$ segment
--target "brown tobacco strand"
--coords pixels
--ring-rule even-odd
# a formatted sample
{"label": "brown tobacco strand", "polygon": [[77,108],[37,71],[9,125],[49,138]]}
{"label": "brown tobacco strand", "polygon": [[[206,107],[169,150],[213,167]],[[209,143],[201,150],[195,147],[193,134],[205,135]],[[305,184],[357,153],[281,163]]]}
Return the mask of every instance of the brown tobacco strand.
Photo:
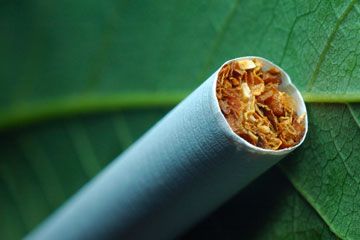
{"label": "brown tobacco strand", "polygon": [[265,72],[262,68],[262,64],[258,59],[252,60],[238,60],[230,62],[222,67],[218,75],[216,92],[219,105],[227,121],[234,132],[247,141],[256,146],[263,148],[276,150],[291,147],[299,143],[304,134],[305,129],[304,122],[305,114],[298,116],[296,112],[295,104],[293,98],[284,92],[281,92],[278,88],[281,83],[281,74],[279,70],[275,68],[271,68]]}

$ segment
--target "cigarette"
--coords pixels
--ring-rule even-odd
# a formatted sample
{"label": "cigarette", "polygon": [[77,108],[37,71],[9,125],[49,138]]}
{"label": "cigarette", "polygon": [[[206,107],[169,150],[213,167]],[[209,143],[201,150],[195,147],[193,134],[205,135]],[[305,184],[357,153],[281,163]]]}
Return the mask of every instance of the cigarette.
{"label": "cigarette", "polygon": [[[248,56],[230,60],[225,63],[191,94],[179,104],[136,142],[117,158],[45,221],[28,235],[26,239],[111,239],[115,237],[122,239],[171,239],[183,232],[214,210],[264,172],[302,144],[306,136],[308,127],[306,109],[302,96],[293,84],[285,71],[268,60],[260,57]],[[274,86],[278,88],[277,96],[286,97],[287,101],[278,101],[282,110],[272,108],[275,100],[267,100],[275,97],[268,92]],[[265,85],[250,84],[248,78],[252,73],[260,76]],[[236,113],[236,98],[240,95],[244,111]],[[230,78],[236,75],[235,70],[239,70],[243,75],[229,85]],[[266,73],[278,79],[269,87],[270,79],[264,81]],[[237,65],[230,71],[225,69],[233,64]],[[276,114],[268,115],[268,111]]]}

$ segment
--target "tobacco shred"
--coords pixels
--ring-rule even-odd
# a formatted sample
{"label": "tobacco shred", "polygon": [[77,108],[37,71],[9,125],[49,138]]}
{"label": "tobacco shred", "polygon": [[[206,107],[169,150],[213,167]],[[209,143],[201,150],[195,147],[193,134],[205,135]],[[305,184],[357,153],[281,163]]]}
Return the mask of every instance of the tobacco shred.
{"label": "tobacco shred", "polygon": [[305,114],[298,116],[296,112],[296,107],[293,98],[278,88],[281,83],[281,74],[278,68],[271,68],[264,72],[262,63],[256,59],[252,60],[238,60],[230,62],[223,66],[218,75],[216,93],[220,108],[230,126],[235,133],[250,143],[261,148],[274,150],[286,148],[294,146],[302,139],[305,129],[304,122]]}

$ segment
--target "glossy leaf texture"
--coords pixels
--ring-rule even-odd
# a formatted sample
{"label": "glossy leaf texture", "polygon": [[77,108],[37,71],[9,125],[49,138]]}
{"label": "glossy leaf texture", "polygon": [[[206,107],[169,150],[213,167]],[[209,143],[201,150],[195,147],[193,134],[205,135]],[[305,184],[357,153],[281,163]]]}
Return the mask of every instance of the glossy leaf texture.
{"label": "glossy leaf texture", "polygon": [[[0,15],[0,37],[0,132],[0,216],[0,239],[18,239],[29,231],[166,113],[172,107],[201,83],[227,59],[248,55],[257,55],[270,59],[284,68],[301,91],[308,103],[310,129],[308,138],[304,145],[280,164],[283,185],[280,197],[270,194],[255,184],[249,187],[255,191],[253,198],[262,198],[268,193],[270,214],[257,213],[256,218],[241,218],[240,212],[220,209],[227,216],[212,216],[214,227],[222,225],[217,219],[230,218],[232,226],[218,227],[218,236],[227,236],[248,221],[257,228],[250,231],[239,231],[252,238],[267,239],[272,236],[285,239],[331,238],[360,239],[359,163],[360,137],[360,71],[359,62],[360,48],[359,1],[287,1],[283,0],[169,1],[146,2],[142,1],[70,1],[52,2],[39,0],[25,1],[5,1],[1,2]],[[224,208],[235,206],[243,200],[236,198]],[[186,237],[204,234],[193,228]],[[257,205],[251,208],[256,214]],[[206,226],[208,220],[198,226]],[[257,225],[257,219],[261,219],[261,225]]]}

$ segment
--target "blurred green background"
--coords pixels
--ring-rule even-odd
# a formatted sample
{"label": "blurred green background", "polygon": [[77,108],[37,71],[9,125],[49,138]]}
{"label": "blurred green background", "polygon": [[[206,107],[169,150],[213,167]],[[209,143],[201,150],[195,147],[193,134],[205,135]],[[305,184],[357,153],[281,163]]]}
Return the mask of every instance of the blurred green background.
{"label": "blurred green background", "polygon": [[[355,58],[346,56],[352,51],[352,42],[342,42],[344,50],[332,53],[331,46],[339,46],[336,33],[342,16],[355,20],[359,11],[353,11],[356,1],[303,1],[298,3],[283,0],[257,1],[234,0],[214,1],[161,1],[115,1],[81,0],[77,1],[19,0],[1,0],[0,5],[0,215],[0,239],[17,239],[22,237],[48,216],[55,209],[164,115],[178,102],[199,85],[225,61],[238,56],[257,55],[270,59],[285,68],[308,101],[317,101],[311,93],[317,93],[321,96],[342,96],[345,92],[355,97],[357,92],[351,88],[358,80],[350,77],[346,86],[336,79],[345,78],[353,67],[352,74],[360,73]],[[183,236],[183,238],[223,238],[242,237],[268,239],[278,238],[291,239],[322,238],[327,239],[336,238],[316,212],[293,187],[285,176],[276,169],[268,173],[226,205]],[[345,66],[332,75],[333,85],[315,79],[327,80],[318,63],[330,66],[334,62],[325,57],[334,55],[343,60]],[[278,194],[273,194],[267,189],[277,189]],[[320,110],[328,111],[320,105]],[[359,36],[351,32],[350,36]]]}

